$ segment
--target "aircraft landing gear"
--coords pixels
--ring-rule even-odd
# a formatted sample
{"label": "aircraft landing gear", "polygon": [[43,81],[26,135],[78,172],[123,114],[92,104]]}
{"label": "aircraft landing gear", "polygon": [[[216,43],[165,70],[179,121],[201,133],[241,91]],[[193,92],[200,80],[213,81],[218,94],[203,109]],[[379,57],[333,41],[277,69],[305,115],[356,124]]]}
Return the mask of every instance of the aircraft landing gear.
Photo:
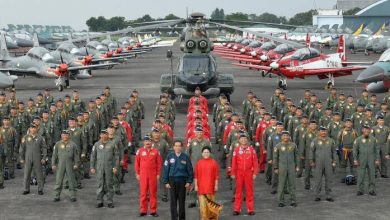
{"label": "aircraft landing gear", "polygon": [[333,89],[332,88],[334,87],[334,76],[331,74],[329,74],[328,77],[329,79],[327,84],[325,88],[327,90]]}
{"label": "aircraft landing gear", "polygon": [[279,78],[278,85],[278,87],[284,90],[288,89],[287,88],[287,82],[285,78]]}
{"label": "aircraft landing gear", "polygon": [[64,83],[65,85],[64,80],[62,77],[60,77],[55,80],[55,84],[58,88],[59,91],[62,92],[64,88]]}
{"label": "aircraft landing gear", "polygon": [[365,56],[369,56],[370,55],[368,50],[365,50],[364,53]]}

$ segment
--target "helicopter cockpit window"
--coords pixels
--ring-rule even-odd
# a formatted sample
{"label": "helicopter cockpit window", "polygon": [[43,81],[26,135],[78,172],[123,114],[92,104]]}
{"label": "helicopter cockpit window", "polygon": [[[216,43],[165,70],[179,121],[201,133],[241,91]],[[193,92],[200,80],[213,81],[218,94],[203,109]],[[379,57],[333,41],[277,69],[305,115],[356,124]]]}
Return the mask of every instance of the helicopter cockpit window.
{"label": "helicopter cockpit window", "polygon": [[303,48],[298,50],[292,55],[291,59],[296,60],[308,60],[306,59],[314,58],[320,56],[320,52],[317,50],[313,48]]}
{"label": "helicopter cockpit window", "polygon": [[389,62],[390,60],[390,49],[387,50],[380,56],[379,61],[382,62]]}
{"label": "helicopter cockpit window", "polygon": [[210,59],[207,57],[190,56],[188,57],[183,57],[181,64],[179,67],[179,71],[183,72],[186,74],[209,74],[210,71],[214,71],[210,62]]}
{"label": "helicopter cockpit window", "polygon": [[274,49],[276,46],[276,45],[270,42],[267,42],[263,44],[260,48],[260,49],[264,50],[268,50],[266,51]]}

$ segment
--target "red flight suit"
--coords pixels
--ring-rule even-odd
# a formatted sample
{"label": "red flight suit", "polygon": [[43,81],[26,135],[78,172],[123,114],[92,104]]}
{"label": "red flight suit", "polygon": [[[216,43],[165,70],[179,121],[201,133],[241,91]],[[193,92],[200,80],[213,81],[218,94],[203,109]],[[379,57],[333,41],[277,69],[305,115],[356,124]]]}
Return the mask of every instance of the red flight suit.
{"label": "red flight suit", "polygon": [[256,153],[253,147],[249,145],[245,150],[243,146],[240,146],[234,149],[232,160],[232,176],[235,176],[236,180],[236,187],[234,205],[234,211],[241,212],[242,196],[243,187],[245,186],[246,198],[246,204],[248,212],[254,212],[254,189],[253,182],[254,184],[253,175],[257,175],[258,171],[258,162]]}
{"label": "red flight suit", "polygon": [[[126,133],[129,143],[132,142],[132,129],[128,122],[124,121],[121,121],[119,122],[124,129]],[[124,154],[123,163],[123,168],[124,170],[128,170],[128,153],[126,153]],[[123,146],[126,147],[128,146]]]}
{"label": "red flight suit", "polygon": [[157,207],[157,175],[160,175],[162,166],[162,159],[158,149],[155,148],[147,149],[144,146],[137,151],[136,157],[135,168],[136,174],[140,176],[140,213],[147,213],[148,205],[147,206],[148,198],[148,194],[150,201],[150,213],[156,213]]}
{"label": "red flight suit", "polygon": [[263,149],[267,146],[263,146],[262,141],[264,131],[270,126],[270,122],[268,121],[264,121],[263,119],[258,125],[256,130],[255,139],[256,144],[260,145],[259,146],[260,152],[259,158],[260,158],[259,164],[260,168],[259,166],[261,172],[264,172],[265,168],[266,160],[266,153],[264,153],[265,149]]}

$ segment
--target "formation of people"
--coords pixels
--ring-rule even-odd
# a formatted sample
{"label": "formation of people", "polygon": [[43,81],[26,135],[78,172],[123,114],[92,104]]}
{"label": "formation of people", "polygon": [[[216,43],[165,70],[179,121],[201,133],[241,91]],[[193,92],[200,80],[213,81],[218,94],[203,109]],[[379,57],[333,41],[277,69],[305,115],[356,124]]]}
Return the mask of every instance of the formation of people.
{"label": "formation of people", "polygon": [[[350,185],[358,185],[357,196],[363,195],[365,191],[365,177],[368,172],[368,194],[376,196],[376,190],[375,177],[388,178],[388,166],[390,139],[389,132],[390,114],[388,109],[390,104],[390,92],[385,97],[383,102],[379,102],[375,94],[370,95],[365,89],[357,101],[352,95],[338,94],[337,89],[332,88],[326,100],[322,101],[309,90],[305,90],[303,99],[296,104],[278,88],[270,99],[270,106],[266,107],[263,103],[251,90],[242,104],[242,112],[234,111],[225,95],[220,97],[213,110],[213,120],[215,125],[216,141],[219,145],[224,146],[224,155],[221,159],[223,168],[226,168],[226,173],[229,179],[234,180],[232,186],[234,190],[234,215],[239,215],[241,210],[242,191],[245,187],[247,208],[249,214],[253,214],[253,181],[259,173],[264,174],[266,183],[271,185],[270,194],[277,194],[278,207],[286,206],[284,196],[288,194],[290,198],[290,205],[296,207],[296,178],[304,177],[305,189],[309,190],[314,186],[314,201],[321,201],[321,189],[325,188],[326,200],[330,202],[334,201],[331,192],[331,185],[335,171],[339,168],[343,176],[340,182]],[[310,182],[314,176],[314,185]],[[324,179],[325,187],[321,187]]]}
{"label": "formation of people", "polygon": [[[222,206],[217,203],[216,196],[220,179],[219,167],[225,169],[232,191],[233,215],[240,215],[242,211],[242,202],[246,201],[247,215],[255,215],[254,198],[255,179],[260,175],[264,175],[266,183],[270,185],[270,194],[277,194],[278,207],[285,206],[285,195],[289,195],[291,207],[297,206],[296,192],[296,178],[304,178],[304,186],[306,190],[314,189],[314,201],[321,201],[321,189],[325,188],[325,199],[330,202],[334,201],[331,190],[334,173],[338,171],[343,174],[340,182],[357,186],[357,196],[365,194],[365,177],[368,172],[368,194],[376,196],[375,178],[388,178],[388,165],[390,141],[389,131],[390,115],[388,108],[390,104],[390,92],[380,103],[375,95],[364,91],[358,101],[352,96],[340,93],[335,89],[330,90],[329,97],[323,102],[309,90],[305,90],[303,99],[296,104],[277,88],[267,107],[253,92],[248,92],[240,110],[234,109],[226,96],[220,95],[210,113],[207,99],[203,97],[199,88],[195,89],[195,94],[189,101],[185,135],[182,139],[174,139],[176,111],[175,103],[166,92],[161,94],[155,110],[151,129],[142,137],[141,123],[145,116],[145,109],[137,91],[132,91],[128,100],[120,108],[107,86],[102,93],[87,103],[81,100],[79,92],[75,90],[71,96],[67,95],[62,99],[55,100],[48,90],[38,94],[35,100],[30,98],[26,105],[18,99],[14,90],[8,94],[0,93],[0,118],[2,122],[0,129],[0,189],[4,188],[4,180],[15,178],[15,169],[24,169],[24,195],[29,194],[31,185],[38,185],[38,194],[43,195],[46,176],[55,173],[54,202],[58,202],[63,188],[69,189],[71,202],[77,202],[76,190],[83,189],[83,179],[89,179],[91,174],[95,175],[98,183],[96,207],[114,207],[113,195],[122,195],[121,188],[131,160],[131,155],[135,155],[134,164],[135,177],[139,182],[139,216],[158,216],[157,210],[158,196],[162,202],[170,202],[171,219],[186,219],[185,208],[186,194],[190,195],[189,209],[198,205],[201,219],[217,219]],[[211,144],[213,132],[215,137],[215,146]],[[210,125],[209,121],[213,121],[214,133]]]}

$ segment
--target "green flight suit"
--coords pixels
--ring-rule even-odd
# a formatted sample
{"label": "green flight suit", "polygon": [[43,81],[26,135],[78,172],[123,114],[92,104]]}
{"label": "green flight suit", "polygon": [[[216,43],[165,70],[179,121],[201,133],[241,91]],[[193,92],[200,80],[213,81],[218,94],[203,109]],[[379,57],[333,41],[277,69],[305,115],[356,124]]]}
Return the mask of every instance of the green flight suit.
{"label": "green flight suit", "polygon": [[92,151],[91,160],[91,169],[95,169],[97,174],[98,187],[97,192],[97,199],[99,203],[103,203],[103,198],[106,194],[108,203],[113,203],[114,190],[113,183],[113,168],[119,167],[119,156],[118,147],[111,141],[107,141],[105,144],[103,141],[99,141],[94,144]]}
{"label": "green flight suit", "polygon": [[[81,154],[82,154],[86,155],[87,151],[87,139],[84,133],[84,131],[77,127],[75,128],[70,128],[68,129],[69,133],[70,137],[69,135],[70,140],[74,142],[76,144],[79,155],[81,158]],[[76,171],[75,169],[75,174],[77,185],[80,189],[81,185],[82,173],[82,169],[80,166]]]}
{"label": "green flight suit", "polygon": [[[267,161],[273,160],[273,157],[274,149],[279,142],[280,144],[282,134],[280,133],[276,133],[276,131],[269,136],[267,146],[267,156],[266,154]],[[275,166],[275,161],[272,161],[272,168],[271,187],[272,187],[271,192],[275,192],[278,188],[278,182],[279,178],[277,173],[274,172]]]}
{"label": "green flight suit", "polygon": [[286,187],[289,193],[290,197],[291,203],[296,203],[296,193],[295,195],[296,189],[296,168],[299,167],[299,156],[298,149],[295,143],[289,142],[285,144],[280,141],[273,149],[273,159],[274,169],[278,169],[278,186],[277,190],[278,194],[277,196],[279,204],[284,204],[284,196],[285,192],[284,190]]}
{"label": "green flight suit", "polygon": [[343,170],[343,177],[344,179],[347,174],[347,169],[349,164],[350,170],[350,174],[354,176],[356,176],[355,168],[354,167],[353,162],[354,160],[352,151],[353,149],[353,145],[354,141],[358,136],[357,132],[353,129],[349,129],[345,128],[341,130],[340,129],[338,136],[336,140],[337,149],[339,154],[340,164],[340,166]]}
{"label": "green flight suit", "polygon": [[[118,160],[121,161],[123,160],[124,152],[124,147],[121,141],[121,140],[120,136],[116,135],[114,135],[113,138],[109,138],[110,141],[113,142],[114,145],[117,146],[118,154]],[[120,184],[122,176],[122,174],[120,167],[121,169],[120,162],[117,168],[117,173],[115,174],[113,174],[113,178],[114,192],[118,193],[119,191],[120,193]]]}
{"label": "green flight suit", "polygon": [[380,173],[382,176],[385,175],[387,176],[387,169],[388,171],[387,163],[387,159],[384,157],[389,154],[388,153],[387,144],[387,140],[389,136],[390,131],[389,127],[385,126],[381,126],[377,125],[372,128],[372,135],[376,138],[377,142],[376,142],[380,151],[380,158],[381,162]]}
{"label": "green flight suit", "polygon": [[54,189],[55,193],[55,198],[60,198],[60,196],[65,175],[66,175],[69,184],[70,198],[76,198],[76,191],[75,168],[79,167],[79,163],[80,159],[77,149],[77,145],[72,141],[65,142],[61,140],[54,145],[53,150],[53,154],[51,160],[52,166],[56,166],[56,177]]}
{"label": "green flight suit", "polygon": [[330,186],[333,169],[332,163],[336,163],[337,156],[335,151],[336,147],[334,140],[328,137],[323,138],[319,137],[313,140],[310,147],[309,160],[315,164],[314,170],[315,184],[315,197],[319,199],[322,186],[322,178],[325,177],[325,192],[327,198],[331,198],[331,190]]}
{"label": "green flight suit", "polygon": [[310,159],[309,161],[310,151],[310,147],[313,140],[318,136],[318,132],[317,130],[313,131],[309,129],[307,129],[306,134],[305,132],[302,142],[303,140],[303,142],[299,149],[299,153],[300,157],[304,157],[304,161],[305,165],[304,166],[305,170],[304,179],[305,184],[305,188],[308,189],[310,188],[310,178],[312,175],[312,169],[310,165]]}
{"label": "green flight suit", "polygon": [[317,123],[318,125],[319,123],[320,118],[324,115],[324,111],[325,110],[316,108],[312,111],[311,112],[309,116],[309,120],[315,120]]}
{"label": "green flight suit", "polygon": [[21,142],[19,155],[21,160],[24,160],[24,191],[30,191],[30,185],[31,173],[33,169],[37,179],[38,185],[38,191],[43,191],[44,182],[44,178],[43,176],[41,160],[47,160],[47,148],[45,140],[42,136],[38,135],[34,136],[27,134],[22,138]]}
{"label": "green flight suit", "polygon": [[0,134],[2,135],[3,141],[2,145],[4,149],[5,153],[5,161],[4,166],[8,167],[9,171],[9,175],[10,175],[12,179],[14,176],[15,165],[16,157],[16,152],[18,151],[19,141],[19,135],[15,129],[16,128],[10,127],[6,128],[2,127],[0,127]]}
{"label": "green flight suit", "polygon": [[365,174],[368,169],[368,177],[369,181],[368,186],[369,192],[376,192],[375,175],[375,161],[380,161],[379,151],[379,147],[376,143],[376,139],[372,135],[368,135],[370,136],[366,138],[363,136],[358,137],[354,142],[353,149],[354,160],[358,162],[358,182],[357,182],[360,192],[364,192],[365,184]]}
{"label": "green flight suit", "polygon": [[356,111],[357,105],[354,103],[347,103],[344,108],[343,111],[342,113],[341,111],[342,119],[344,120],[350,118],[352,118],[352,116]]}
{"label": "green flight suit", "polygon": [[[266,128],[263,133],[262,138],[262,145],[266,152],[266,155],[268,155],[268,140],[272,133],[275,132],[276,128],[271,126],[267,128]],[[266,183],[271,184],[272,178],[272,164],[270,164],[268,163],[271,158],[271,157],[266,156],[266,169],[265,171]]]}
{"label": "green flight suit", "polygon": [[305,134],[307,131],[307,125],[305,126],[301,124],[301,125],[298,126],[292,134],[292,140],[297,146],[300,153],[300,159],[299,157],[300,162],[299,165],[300,165],[298,173],[297,171],[297,176],[300,177],[302,176],[303,170],[305,163],[305,159],[302,160],[301,158],[303,154],[303,153],[300,152],[304,152],[305,144],[305,138],[306,138]]}

